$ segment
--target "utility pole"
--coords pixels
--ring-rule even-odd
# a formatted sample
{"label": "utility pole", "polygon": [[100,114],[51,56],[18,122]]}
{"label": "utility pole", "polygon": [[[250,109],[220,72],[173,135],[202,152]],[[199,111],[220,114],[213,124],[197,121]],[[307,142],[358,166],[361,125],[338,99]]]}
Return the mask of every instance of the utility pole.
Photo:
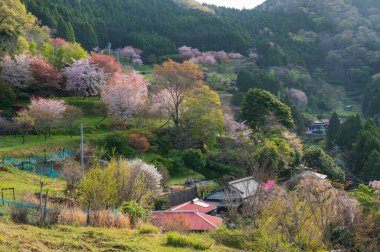
{"label": "utility pole", "polygon": [[84,174],[84,134],[83,123],[81,123],[81,128],[80,126],[81,134],[81,145],[80,143],[81,147],[80,145],[81,153],[81,164],[83,171],[83,176]]}
{"label": "utility pole", "polygon": [[108,45],[109,57],[111,54],[111,43],[108,43]]}

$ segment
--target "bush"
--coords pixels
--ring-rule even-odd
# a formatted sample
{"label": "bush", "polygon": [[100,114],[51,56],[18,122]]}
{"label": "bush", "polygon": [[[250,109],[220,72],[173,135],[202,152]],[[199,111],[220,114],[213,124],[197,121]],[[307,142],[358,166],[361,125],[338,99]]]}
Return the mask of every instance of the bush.
{"label": "bush", "polygon": [[156,234],[160,232],[160,230],[156,227],[151,225],[143,224],[139,229],[139,234]]}
{"label": "bush", "polygon": [[166,245],[169,246],[184,248],[190,248],[198,250],[205,250],[209,249],[212,245],[213,241],[207,241],[204,239],[202,240],[196,239],[191,236],[184,236],[178,233],[171,232],[167,234],[166,239]]}
{"label": "bush", "polygon": [[189,149],[185,150],[182,156],[182,158],[186,167],[195,171],[200,172],[205,168],[206,164],[206,160],[204,156],[201,151],[202,150],[196,149]]}
{"label": "bush", "polygon": [[247,245],[244,236],[241,231],[237,230],[229,230],[225,228],[220,228],[211,234],[212,238],[220,243],[225,246],[238,249],[243,249],[247,247]]}
{"label": "bush", "polygon": [[137,151],[140,152],[144,152],[149,149],[150,145],[148,140],[146,137],[139,134],[134,133],[134,134],[129,135],[128,140],[129,145]]}
{"label": "bush", "polygon": [[130,158],[134,157],[136,155],[136,151],[132,148],[127,145],[127,141],[126,137],[120,134],[111,134],[106,137],[104,145],[105,150],[106,150],[108,155],[112,156],[114,154],[119,154],[124,156]]}
{"label": "bush", "polygon": [[199,198],[203,198],[208,195],[209,195],[214,192],[220,189],[220,185],[218,183],[214,182],[211,183],[199,186],[198,185],[196,189],[197,191],[197,195]]}
{"label": "bush", "polygon": [[74,209],[70,208],[72,209],[65,209],[60,212],[58,219],[58,223],[64,225],[83,226],[85,226],[87,218],[86,213],[79,209]]}
{"label": "bush", "polygon": [[343,182],[345,181],[345,174],[340,167],[337,166],[332,158],[326,154],[323,150],[317,147],[311,147],[305,151],[304,158],[305,162],[307,166],[313,169],[315,169],[322,173],[327,174],[328,178],[334,181]]}
{"label": "bush", "polygon": [[352,244],[353,239],[353,235],[351,232],[351,231],[344,227],[340,226],[338,227],[337,227],[332,230],[330,239],[333,244],[337,245],[341,245],[346,247],[350,247],[354,244]]}
{"label": "bush", "polygon": [[4,81],[0,81],[0,91],[1,89],[0,96],[0,109],[3,108],[10,106],[11,104],[15,102],[16,98],[16,95],[11,85],[8,83]]}
{"label": "bush", "polygon": [[156,211],[168,209],[169,207],[169,199],[167,197],[163,196],[161,197],[155,198],[154,201],[154,208]]}
{"label": "bush", "polygon": [[142,207],[135,201],[131,201],[124,203],[120,208],[120,209],[124,214],[128,214],[130,221],[131,226],[133,229],[136,225],[139,219],[143,219],[144,218],[148,215],[148,211],[146,210]]}
{"label": "bush", "polygon": [[29,223],[28,216],[29,210],[27,207],[19,205],[11,205],[9,208],[9,212],[11,220],[16,223],[23,224],[27,224]]}

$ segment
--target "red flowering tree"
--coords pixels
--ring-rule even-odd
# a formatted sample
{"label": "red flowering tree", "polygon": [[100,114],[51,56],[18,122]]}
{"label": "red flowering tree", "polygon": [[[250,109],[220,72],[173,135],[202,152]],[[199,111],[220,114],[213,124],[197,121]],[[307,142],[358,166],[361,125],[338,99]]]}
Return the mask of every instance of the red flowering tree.
{"label": "red flowering tree", "polygon": [[52,65],[42,58],[38,57],[34,57],[31,63],[31,71],[32,77],[31,88],[35,94],[45,97],[51,95],[56,91],[60,89],[60,83],[62,79],[62,74],[54,69]]}
{"label": "red flowering tree", "polygon": [[122,69],[122,67],[120,63],[116,61],[116,60],[114,57],[106,55],[97,54],[93,53],[90,57],[90,62],[95,65],[99,68],[103,69],[104,72],[109,74],[112,75],[119,73],[121,73]]}

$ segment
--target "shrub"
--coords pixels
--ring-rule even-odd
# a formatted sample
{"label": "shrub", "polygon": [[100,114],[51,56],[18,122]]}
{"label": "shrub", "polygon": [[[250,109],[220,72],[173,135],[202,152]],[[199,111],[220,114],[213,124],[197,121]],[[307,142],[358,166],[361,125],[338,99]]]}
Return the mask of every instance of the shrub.
{"label": "shrub", "polygon": [[86,213],[79,209],[75,209],[71,208],[69,209],[65,209],[61,211],[58,218],[58,222],[59,224],[68,225],[81,226],[85,226],[87,218]]}
{"label": "shrub", "polygon": [[334,228],[331,233],[331,237],[330,238],[332,243],[337,245],[341,245],[347,247],[352,247],[353,235],[350,230],[349,231],[346,227],[340,226],[335,228]]}
{"label": "shrub", "polygon": [[143,224],[139,229],[139,234],[156,234],[160,232],[160,230],[156,227],[151,225]]}
{"label": "shrub", "polygon": [[131,224],[128,216],[123,214],[116,213],[109,210],[104,210],[102,211],[101,211],[96,214],[97,216],[98,217],[94,218],[93,225],[94,226],[98,227],[111,228],[130,228]]}
{"label": "shrub", "polygon": [[225,228],[220,228],[211,234],[212,238],[220,243],[225,246],[238,249],[242,249],[246,248],[246,244],[244,236],[241,231],[237,230],[229,230]]}
{"label": "shrub", "polygon": [[185,165],[188,169],[191,169],[198,172],[202,171],[205,168],[206,164],[206,160],[204,156],[201,151],[202,150],[196,149],[188,149],[186,150],[185,150],[182,157]]}
{"label": "shrub", "polygon": [[149,149],[150,145],[148,140],[146,137],[139,134],[134,133],[134,134],[129,135],[128,140],[129,145],[137,151],[140,152],[144,152]]}
{"label": "shrub", "polygon": [[163,196],[161,197],[155,198],[154,201],[154,208],[156,211],[160,210],[164,210],[168,208],[169,208],[169,199],[167,197]]}
{"label": "shrub", "polygon": [[208,195],[220,189],[220,185],[218,183],[214,182],[211,183],[199,186],[198,185],[196,189],[197,191],[197,195],[199,198],[203,198]]}
{"label": "shrub", "polygon": [[145,217],[148,213],[148,211],[143,208],[135,201],[130,201],[125,203],[120,207],[121,211],[125,214],[128,214],[130,221],[131,226],[133,229],[136,225],[139,219],[141,219]]}
{"label": "shrub", "polygon": [[136,151],[132,148],[127,145],[127,141],[126,137],[120,134],[111,134],[107,136],[105,140],[104,147],[108,154],[111,156],[114,154],[119,154],[129,158],[133,157],[136,155]]}
{"label": "shrub", "polygon": [[345,180],[345,175],[341,168],[336,165],[333,159],[329,156],[321,149],[317,147],[313,147],[306,150],[304,155],[304,159],[307,166],[317,170],[322,173],[326,174],[327,175],[329,179],[340,182],[344,182]]}
{"label": "shrub", "polygon": [[196,239],[192,236],[184,236],[178,233],[171,232],[167,234],[166,239],[166,245],[169,246],[184,248],[190,248],[198,250],[206,250],[211,248],[213,242],[209,240],[208,241],[204,239],[203,240],[197,239]]}
{"label": "shrub", "polygon": [[28,224],[28,215],[29,211],[27,207],[19,205],[11,205],[9,208],[9,212],[11,220],[16,223],[23,224]]}

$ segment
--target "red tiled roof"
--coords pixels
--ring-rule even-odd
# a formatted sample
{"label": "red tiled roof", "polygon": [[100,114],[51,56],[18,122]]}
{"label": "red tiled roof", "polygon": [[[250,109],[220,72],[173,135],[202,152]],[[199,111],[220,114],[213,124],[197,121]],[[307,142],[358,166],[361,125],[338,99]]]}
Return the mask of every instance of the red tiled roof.
{"label": "red tiled roof", "polygon": [[177,227],[193,231],[211,231],[215,230],[223,224],[223,220],[221,218],[209,215],[195,211],[159,211],[155,212],[152,212],[151,216],[152,220],[152,224],[153,224],[165,230],[169,230],[170,228]]}
{"label": "red tiled roof", "polygon": [[217,207],[217,206],[204,201],[197,199],[192,200],[194,201],[190,201],[180,205],[175,206],[169,209],[170,210],[176,210],[181,211],[179,210],[188,211],[197,211],[201,213],[208,213],[218,208]]}

